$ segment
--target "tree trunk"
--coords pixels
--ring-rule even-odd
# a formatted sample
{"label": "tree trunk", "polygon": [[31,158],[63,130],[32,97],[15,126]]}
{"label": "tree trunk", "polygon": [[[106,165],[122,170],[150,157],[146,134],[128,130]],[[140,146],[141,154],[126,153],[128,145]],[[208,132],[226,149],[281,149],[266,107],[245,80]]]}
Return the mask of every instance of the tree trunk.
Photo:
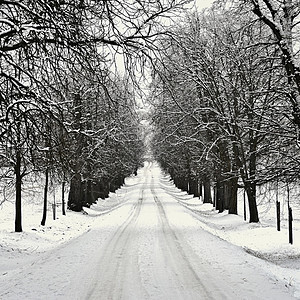
{"label": "tree trunk", "polygon": [[74,211],[80,212],[82,209],[82,188],[81,175],[78,173],[77,173],[71,178],[70,189],[68,199],[68,208]]}
{"label": "tree trunk", "polygon": [[47,207],[48,203],[47,198],[48,193],[49,177],[49,172],[48,168],[46,168],[45,177],[44,195],[43,214],[43,215],[41,223],[42,226],[45,226],[47,214]]}
{"label": "tree trunk", "polygon": [[238,178],[231,178],[230,181],[230,191],[229,204],[228,211],[229,209],[229,214],[237,214],[237,200],[238,182]]}
{"label": "tree trunk", "polygon": [[65,181],[63,181],[62,184],[62,215],[66,215],[65,204]]}
{"label": "tree trunk", "polygon": [[171,179],[171,181],[172,179],[174,183],[174,169],[172,168],[170,168],[169,172]]}
{"label": "tree trunk", "polygon": [[84,198],[84,206],[90,207],[93,204],[94,200],[92,196],[92,185],[91,180],[87,179],[84,183],[85,188],[84,189],[85,193]]}
{"label": "tree trunk", "polygon": [[[259,222],[258,212],[257,208],[256,197],[256,164],[257,156],[256,158],[257,144],[257,140],[254,136],[254,133],[252,129],[249,130],[250,149],[249,168],[250,180],[246,181],[246,182],[245,186],[248,198],[249,211],[250,217],[249,222]],[[249,118],[251,120],[253,120],[252,114]]]}
{"label": "tree trunk", "polygon": [[103,178],[102,177],[99,181],[99,197],[102,199],[106,199],[104,198],[108,197],[109,193],[109,183],[107,179]]}
{"label": "tree trunk", "polygon": [[203,198],[201,197],[203,197],[203,193],[202,186],[203,188],[202,180],[200,180],[198,181],[198,185],[199,197]]}
{"label": "tree trunk", "polygon": [[224,182],[221,181],[220,178],[217,178],[216,187],[216,208],[219,212],[220,213],[224,211]]}
{"label": "tree trunk", "polygon": [[194,180],[194,196],[196,197],[200,197],[200,192],[199,188],[200,182],[198,177],[197,176]]}
{"label": "tree trunk", "polygon": [[176,186],[180,189],[182,189],[183,188],[182,177],[177,177],[177,182]]}
{"label": "tree trunk", "polygon": [[112,179],[109,183],[109,191],[113,193],[114,192],[116,191],[115,179]]}
{"label": "tree trunk", "polygon": [[224,206],[224,210],[228,210],[229,208],[229,202],[231,195],[231,181],[228,179],[227,178],[225,182],[223,182],[223,195],[224,199],[223,202]]}
{"label": "tree trunk", "polygon": [[216,190],[217,190],[215,185],[213,188],[213,206],[215,209],[216,205],[216,197],[217,199],[216,193],[217,195]]}
{"label": "tree trunk", "polygon": [[206,177],[203,179],[204,193],[204,198],[203,203],[212,203],[211,188],[210,179]]}
{"label": "tree trunk", "polygon": [[92,184],[94,185],[93,192],[93,196],[96,202],[100,197],[101,199],[101,184],[100,180],[97,181]]}
{"label": "tree trunk", "polygon": [[178,188],[178,177],[176,176],[174,176],[173,180],[176,187]]}
{"label": "tree trunk", "polygon": [[217,204],[216,202],[217,209],[220,213],[229,208],[229,201],[231,188],[231,184],[229,175],[231,171],[231,167],[232,163],[229,154],[227,141],[219,141],[218,146],[220,160],[221,162],[217,171],[216,178],[217,176]]}
{"label": "tree trunk", "polygon": [[82,152],[85,142],[84,138],[81,132],[82,128],[82,101],[80,93],[76,93],[73,100],[74,116],[74,127],[77,131],[74,142],[75,142],[76,150],[73,155],[74,155],[74,164],[72,167],[75,173],[71,179],[69,192],[68,199],[68,209],[79,212],[82,210],[84,197],[80,171],[82,167],[82,162],[81,155],[82,157]]}
{"label": "tree trunk", "polygon": [[16,179],[15,188],[16,186],[16,193],[15,212],[15,232],[22,232],[22,208],[21,204],[22,184],[21,165],[21,154],[19,150],[17,150],[16,157],[15,173]]}
{"label": "tree trunk", "polygon": [[121,174],[119,174],[118,179],[118,188],[119,188],[125,184],[125,176]]}
{"label": "tree trunk", "polygon": [[184,191],[188,192],[188,182],[187,178],[183,177],[182,178],[182,183],[181,183],[182,185],[181,189]]}
{"label": "tree trunk", "polygon": [[182,189],[183,185],[182,182],[182,178],[178,176],[177,178],[177,182],[176,186],[180,189]]}
{"label": "tree trunk", "polygon": [[249,211],[250,216],[249,223],[255,222],[259,222],[259,220],[256,199],[256,184],[255,180],[256,172],[256,147],[257,145],[252,135],[254,131],[250,131],[250,155],[249,172],[250,176],[249,177],[245,171],[245,164],[242,164],[240,157],[239,150],[237,143],[233,140],[233,151],[235,156],[236,164],[239,167],[241,176],[244,184],[248,199]]}
{"label": "tree trunk", "polygon": [[197,197],[199,196],[198,187],[197,180],[195,178],[191,177],[189,180],[189,194],[191,195],[195,195],[193,196]]}
{"label": "tree trunk", "polygon": [[249,221],[250,223],[255,222],[259,222],[258,212],[257,208],[256,197],[256,183],[251,182],[247,182],[245,185],[245,189],[247,194],[249,209],[250,218]]}

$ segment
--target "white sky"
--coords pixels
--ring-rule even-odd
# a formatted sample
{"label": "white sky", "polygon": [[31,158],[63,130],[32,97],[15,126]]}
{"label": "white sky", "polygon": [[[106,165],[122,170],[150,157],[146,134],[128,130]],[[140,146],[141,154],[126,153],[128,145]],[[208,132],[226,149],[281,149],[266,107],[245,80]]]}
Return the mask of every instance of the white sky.
{"label": "white sky", "polygon": [[208,7],[212,4],[214,0],[193,0],[195,1],[195,5],[196,5],[198,9],[202,9]]}

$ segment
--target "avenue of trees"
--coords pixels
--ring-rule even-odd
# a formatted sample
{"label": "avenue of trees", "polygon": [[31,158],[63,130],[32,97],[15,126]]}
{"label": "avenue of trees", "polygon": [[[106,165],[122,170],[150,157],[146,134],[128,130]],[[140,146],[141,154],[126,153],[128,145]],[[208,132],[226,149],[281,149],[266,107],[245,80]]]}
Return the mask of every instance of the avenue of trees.
{"label": "avenue of trees", "polygon": [[[237,214],[237,190],[244,188],[249,204],[250,222],[259,222],[256,197],[258,186],[266,183],[285,184],[299,181],[300,113],[300,80],[299,57],[300,8],[298,0],[218,0],[211,8],[201,12],[188,12],[179,22],[178,13],[189,0],[98,1],[94,0],[22,0],[11,1],[1,0],[0,6],[0,186],[3,192],[9,187],[15,191],[15,231],[22,232],[22,192],[24,180],[32,175],[44,178],[44,207],[41,225],[45,226],[50,182],[61,183],[63,192],[68,185],[69,193],[66,203],[69,209],[80,211],[122,185],[126,176],[135,173],[142,162],[144,146],[139,117],[136,111],[136,102],[139,77],[147,75],[146,66],[150,62],[153,69],[150,99],[153,107],[151,114],[153,127],[152,151],[155,158],[170,175],[178,187],[202,198],[207,203],[213,202],[220,213],[226,209],[233,214]],[[176,23],[169,20],[175,13]],[[63,198],[62,205],[65,214],[65,202]]]}
{"label": "avenue of trees", "polygon": [[[15,231],[22,232],[22,183],[31,174],[45,177],[44,196],[44,212],[41,224],[46,224],[47,198],[50,181],[62,182],[63,191],[67,183],[69,185],[68,206],[71,210],[81,211],[83,206],[89,206],[100,197],[105,198],[110,191],[114,191],[124,183],[124,178],[135,172],[141,163],[143,151],[139,121],[135,111],[134,75],[137,70],[140,74],[144,61],[155,48],[155,40],[162,30],[159,24],[160,20],[180,8],[185,1],[126,1],[40,0],[10,1],[2,0],[0,4],[0,139],[1,186],[4,190],[9,184],[14,184],[16,213],[15,220]],[[118,66],[116,62],[122,58],[126,71],[118,73]]]}
{"label": "avenue of trees", "polygon": [[258,186],[266,183],[283,184],[299,181],[299,106],[300,102],[299,75],[299,52],[300,12],[299,1],[244,0],[246,1],[219,1],[206,11],[187,14],[185,17],[161,43],[160,57],[153,64],[153,79],[150,98],[153,106],[152,117],[154,129],[153,146],[154,157],[171,176],[176,186],[197,196],[202,196],[205,203],[213,202],[220,213],[226,209],[233,214],[237,214],[237,192],[240,187],[244,188],[249,204],[250,222],[259,222],[256,197]]}

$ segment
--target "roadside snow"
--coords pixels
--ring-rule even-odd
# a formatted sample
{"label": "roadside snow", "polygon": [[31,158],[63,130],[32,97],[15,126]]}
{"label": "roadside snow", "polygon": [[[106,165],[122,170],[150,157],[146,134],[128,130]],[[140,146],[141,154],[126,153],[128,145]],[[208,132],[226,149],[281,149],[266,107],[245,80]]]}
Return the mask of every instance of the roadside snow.
{"label": "roadside snow", "polygon": [[[114,193],[110,193],[110,196],[104,200],[99,199],[97,203],[88,208],[84,208],[82,214],[67,210],[65,217],[61,212],[61,207],[57,208],[55,221],[53,219],[51,202],[48,209],[46,225],[41,227],[40,223],[42,218],[42,198],[37,198],[42,196],[42,189],[37,189],[36,195],[29,197],[25,197],[22,209],[23,219],[23,233],[18,233],[14,232],[14,203],[11,201],[5,201],[0,207],[0,254],[1,258],[0,265],[0,274],[5,275],[10,270],[18,268],[24,260],[34,260],[34,254],[47,252],[89,231],[97,220],[95,217],[108,213],[113,210],[124,204],[127,199],[123,199],[127,193],[127,189],[132,185],[136,184],[137,179],[133,177],[126,179],[126,185]],[[60,197],[58,192],[56,199]]]}
{"label": "roadside snow", "polygon": [[[241,247],[247,252],[257,257],[262,259],[261,263],[270,273],[274,274],[277,278],[286,282],[286,286],[291,286],[295,288],[294,296],[300,299],[300,222],[299,215],[294,214],[293,219],[293,245],[288,243],[288,226],[286,216],[281,223],[281,231],[278,232],[276,228],[275,209],[269,208],[266,214],[266,206],[259,206],[259,210],[264,212],[264,216],[258,224],[245,222],[242,215],[229,215],[227,210],[219,214],[214,208],[212,204],[203,204],[200,200],[176,188],[171,181],[167,174],[161,182],[165,190],[171,195],[181,204],[187,208],[193,213],[194,217],[201,221],[201,227],[207,231],[233,244]],[[243,202],[239,201],[239,209],[243,208]]]}

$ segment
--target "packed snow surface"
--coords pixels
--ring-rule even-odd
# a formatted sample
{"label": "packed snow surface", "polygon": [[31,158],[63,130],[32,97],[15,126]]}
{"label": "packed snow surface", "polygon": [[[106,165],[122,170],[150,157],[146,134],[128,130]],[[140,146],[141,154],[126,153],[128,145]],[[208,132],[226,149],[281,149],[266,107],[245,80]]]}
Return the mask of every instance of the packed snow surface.
{"label": "packed snow surface", "polygon": [[194,198],[175,188],[168,176],[164,174],[156,163],[146,162],[144,168],[140,169],[137,176],[127,179],[125,186],[105,200],[100,200],[89,209],[85,209],[87,214],[70,212],[54,221],[48,216],[46,227],[38,226],[41,215],[36,213],[36,205],[25,205],[23,214],[31,217],[24,218],[23,233],[12,232],[13,218],[13,205],[9,202],[2,204],[0,212],[1,223],[0,228],[0,299],[170,299],[300,299],[300,274],[298,261],[300,256],[299,231],[294,232],[295,245],[288,245],[286,232],[278,232],[267,223],[251,224],[243,221],[242,217],[217,213],[210,204],[201,204],[200,198]]}

